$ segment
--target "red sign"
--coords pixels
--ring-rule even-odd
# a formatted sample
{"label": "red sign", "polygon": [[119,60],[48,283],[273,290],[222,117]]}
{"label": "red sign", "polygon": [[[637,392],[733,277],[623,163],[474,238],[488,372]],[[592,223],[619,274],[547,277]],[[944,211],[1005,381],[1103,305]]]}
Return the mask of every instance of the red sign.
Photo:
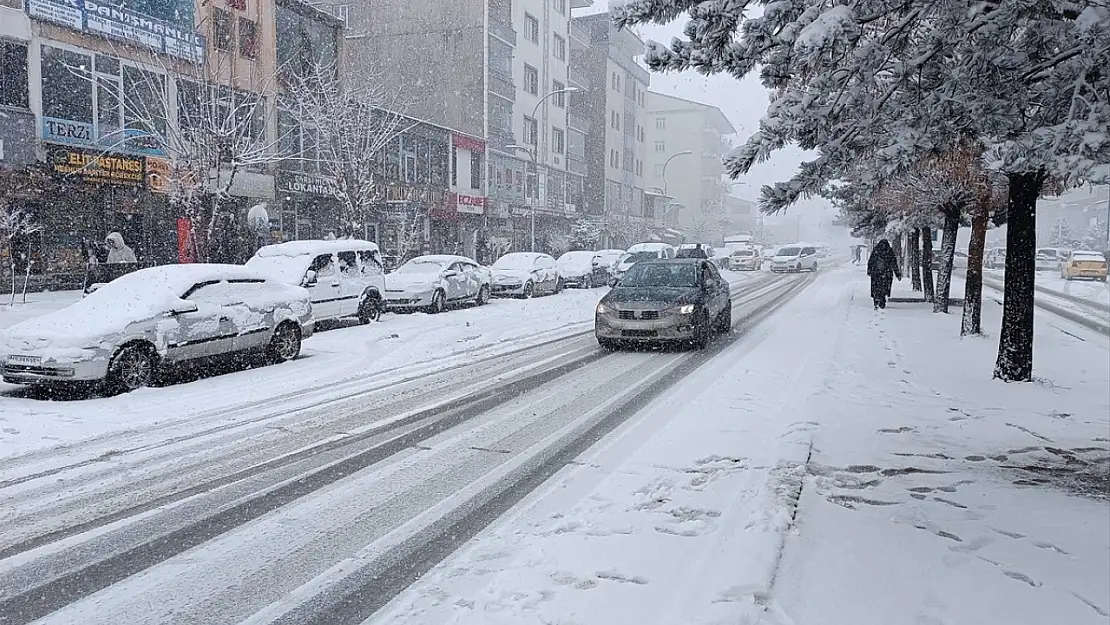
{"label": "red sign", "polygon": [[187,218],[177,218],[178,251],[179,257],[178,262],[183,264],[196,262],[195,250],[193,239],[193,230],[191,221]]}
{"label": "red sign", "polygon": [[481,153],[485,153],[485,143],[481,140],[457,134],[453,134],[452,137],[453,145],[459,148],[466,149],[472,152]]}
{"label": "red sign", "polygon": [[457,194],[456,208],[459,213],[465,213],[481,215],[484,211],[487,202],[487,198],[483,196],[476,196]]}
{"label": "red sign", "polygon": [[236,10],[245,11],[247,7],[246,0],[227,0],[227,5],[231,8]]}

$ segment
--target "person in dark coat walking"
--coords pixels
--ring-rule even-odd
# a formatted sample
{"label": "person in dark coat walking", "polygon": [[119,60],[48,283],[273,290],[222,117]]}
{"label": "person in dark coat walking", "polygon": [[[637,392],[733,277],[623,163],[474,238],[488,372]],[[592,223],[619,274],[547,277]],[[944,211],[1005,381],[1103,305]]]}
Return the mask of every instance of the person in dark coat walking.
{"label": "person in dark coat walking", "polygon": [[894,275],[901,281],[902,277],[894,251],[887,240],[883,239],[878,242],[869,257],[867,272],[871,280],[871,295],[874,301],[875,309],[885,308],[887,298],[890,294]]}

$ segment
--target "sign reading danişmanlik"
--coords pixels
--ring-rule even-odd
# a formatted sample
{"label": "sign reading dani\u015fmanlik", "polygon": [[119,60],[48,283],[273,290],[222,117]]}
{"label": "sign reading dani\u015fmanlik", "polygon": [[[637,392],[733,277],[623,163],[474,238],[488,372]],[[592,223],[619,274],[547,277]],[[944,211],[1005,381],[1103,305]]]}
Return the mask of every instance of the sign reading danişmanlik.
{"label": "sign reading dani\u015fmanlik", "polygon": [[155,51],[196,63],[203,63],[205,47],[205,38],[190,28],[184,28],[111,3],[98,0],[25,0],[25,10],[31,18],[63,25],[72,29],[116,39],[155,50]]}

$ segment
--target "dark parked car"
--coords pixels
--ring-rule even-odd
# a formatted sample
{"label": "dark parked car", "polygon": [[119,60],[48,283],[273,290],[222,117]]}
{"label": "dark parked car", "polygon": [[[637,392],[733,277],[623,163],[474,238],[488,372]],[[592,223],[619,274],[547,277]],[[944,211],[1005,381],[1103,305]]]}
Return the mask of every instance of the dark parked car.
{"label": "dark parked car", "polygon": [[712,262],[704,259],[668,259],[637,262],[598,304],[595,317],[595,333],[601,347],[613,349],[625,344],[690,343],[700,349],[707,347],[714,332],[728,332],[732,326],[730,287]]}

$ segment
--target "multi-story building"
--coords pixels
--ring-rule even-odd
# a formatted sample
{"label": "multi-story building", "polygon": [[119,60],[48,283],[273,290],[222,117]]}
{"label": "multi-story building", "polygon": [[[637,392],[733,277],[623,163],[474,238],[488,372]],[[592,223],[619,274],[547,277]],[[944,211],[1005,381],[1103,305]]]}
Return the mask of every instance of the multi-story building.
{"label": "multi-story building", "polygon": [[647,168],[648,132],[645,122],[649,74],[634,59],[643,53],[644,42],[628,29],[617,30],[607,12],[575,18],[572,30],[571,71],[581,76],[592,88],[571,100],[571,120],[583,120],[588,126],[582,136],[587,172],[585,200],[585,212],[604,224],[603,247],[623,247],[646,238],[656,225],[654,202],[645,192],[644,176]]}
{"label": "multi-story building", "polygon": [[[463,0],[456,2],[419,0],[336,0],[348,22],[347,54],[367,68],[366,77],[396,86],[408,114],[486,140],[480,145],[456,146],[460,159],[471,164],[471,170],[481,172],[481,197],[489,197],[482,215],[469,214],[459,223],[468,231],[461,238],[475,240],[475,246],[496,253],[511,248],[530,249],[533,218],[536,224],[536,248],[558,251],[570,219],[579,210],[582,178],[578,173],[567,174],[567,100],[572,91],[568,75],[571,9],[590,4],[584,0]],[[479,232],[492,235],[481,242]]]}
{"label": "multi-story building", "polygon": [[724,172],[722,159],[731,146],[726,137],[737,131],[718,107],[650,91],[647,96],[647,122],[649,129],[647,185],[672,198],[664,217],[668,226],[686,232],[690,238],[712,244],[721,244],[726,222],[725,200],[729,187],[723,179]]}

